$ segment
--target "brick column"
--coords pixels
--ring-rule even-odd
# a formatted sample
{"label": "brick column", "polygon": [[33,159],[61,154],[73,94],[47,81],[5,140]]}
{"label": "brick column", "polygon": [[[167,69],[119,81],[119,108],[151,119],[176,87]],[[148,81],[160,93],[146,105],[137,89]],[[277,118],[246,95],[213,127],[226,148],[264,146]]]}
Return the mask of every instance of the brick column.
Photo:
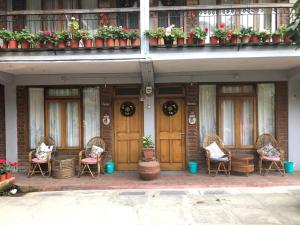
{"label": "brick column", "polygon": [[275,108],[276,114],[276,138],[279,142],[281,148],[285,151],[285,155],[284,159],[288,159],[288,82],[277,82],[276,85],[275,104],[276,110]]}
{"label": "brick column", "polygon": [[0,85],[0,159],[6,159],[6,143],[5,138],[6,140],[5,131],[5,101],[4,90],[4,86],[2,85]]}

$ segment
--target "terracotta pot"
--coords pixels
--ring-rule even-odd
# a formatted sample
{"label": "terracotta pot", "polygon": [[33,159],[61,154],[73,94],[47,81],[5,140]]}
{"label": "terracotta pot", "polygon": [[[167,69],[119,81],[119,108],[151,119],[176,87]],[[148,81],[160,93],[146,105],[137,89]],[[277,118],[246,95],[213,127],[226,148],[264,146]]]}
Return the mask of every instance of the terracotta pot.
{"label": "terracotta pot", "polygon": [[290,36],[286,35],[284,37],[284,43],[289,44],[293,41],[292,40]]}
{"label": "terracotta pot", "polygon": [[222,45],[226,45],[226,39],[225,38],[221,38],[219,41],[219,44]]}
{"label": "terracotta pot", "polygon": [[241,38],[241,42],[244,43],[249,43],[250,39],[250,37],[246,36],[245,36]]}
{"label": "terracotta pot", "polygon": [[83,39],[83,43],[85,48],[92,48],[93,40],[91,39]]}
{"label": "terracotta pot", "polygon": [[272,35],[272,43],[275,44],[279,44],[281,41],[281,35]]}
{"label": "terracotta pot", "polygon": [[8,42],[3,40],[3,42],[1,48],[6,49],[8,48]]}
{"label": "terracotta pot", "polygon": [[187,39],[187,45],[193,45],[194,43],[194,39],[190,37]]}
{"label": "terracotta pot", "polygon": [[217,45],[218,44],[218,40],[217,37],[213,36],[211,36],[210,39],[210,44],[213,45]]}
{"label": "terracotta pot", "polygon": [[30,43],[29,42],[24,40],[25,41],[21,41],[21,48],[24,49],[29,49],[30,47]]}
{"label": "terracotta pot", "polygon": [[148,161],[150,162],[139,161],[138,166],[138,172],[140,176],[141,179],[146,180],[152,180],[156,178],[157,178],[160,173],[160,165],[158,161]]}
{"label": "terracotta pot", "polygon": [[123,48],[127,46],[127,39],[123,40],[125,39],[120,39],[119,42],[119,47]]}
{"label": "terracotta pot", "polygon": [[66,48],[66,42],[62,40],[61,40],[57,42],[57,46],[59,49],[63,49]]}
{"label": "terracotta pot", "polygon": [[104,45],[104,39],[98,38],[96,38],[95,41],[95,47],[98,48],[102,48]]}
{"label": "terracotta pot", "polygon": [[259,38],[256,36],[252,36],[251,39],[251,43],[255,43],[258,44],[259,42]]}
{"label": "terracotta pot", "polygon": [[198,42],[199,45],[205,45],[205,40],[199,39]]}
{"label": "terracotta pot", "polygon": [[53,43],[50,41],[46,41],[46,43],[44,45],[45,48],[52,49],[54,48],[54,43]]}
{"label": "terracotta pot", "polygon": [[177,38],[177,46],[183,46],[184,44],[184,38]]}
{"label": "terracotta pot", "polygon": [[73,40],[73,38],[70,42],[70,47],[74,49],[77,48],[79,48],[79,41],[77,40]]}
{"label": "terracotta pot", "polygon": [[270,38],[271,40],[270,36],[266,36],[264,39],[264,43],[270,43]]}
{"label": "terracotta pot", "polygon": [[137,47],[140,46],[140,38],[135,38],[137,39],[133,39],[131,40],[131,44],[133,47]]}
{"label": "terracotta pot", "polygon": [[158,39],[156,38],[150,37],[149,40],[150,46],[157,46],[158,44]]}
{"label": "terracotta pot", "polygon": [[6,179],[10,179],[12,176],[12,171],[10,171],[6,173]]}
{"label": "terracotta pot", "polygon": [[155,157],[155,149],[153,148],[143,148],[143,157],[146,159],[153,159],[151,158]]}
{"label": "terracotta pot", "polygon": [[16,49],[18,46],[18,44],[16,40],[9,40],[9,48],[12,49]]}
{"label": "terracotta pot", "polygon": [[42,42],[41,41],[37,41],[33,46],[33,48],[42,48]]}
{"label": "terracotta pot", "polygon": [[238,44],[239,39],[240,38],[236,36],[232,36],[230,39],[230,43],[235,45]]}
{"label": "terracotta pot", "polygon": [[115,40],[113,38],[110,38],[106,39],[106,46],[110,48],[111,48],[115,47]]}
{"label": "terracotta pot", "polygon": [[6,180],[6,174],[1,174],[0,177],[0,182]]}

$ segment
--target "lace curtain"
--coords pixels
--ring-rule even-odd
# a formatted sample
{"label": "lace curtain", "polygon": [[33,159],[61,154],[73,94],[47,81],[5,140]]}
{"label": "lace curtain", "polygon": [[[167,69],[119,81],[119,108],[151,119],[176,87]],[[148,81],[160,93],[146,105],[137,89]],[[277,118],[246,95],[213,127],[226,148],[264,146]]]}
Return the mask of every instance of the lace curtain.
{"label": "lace curtain", "polygon": [[50,102],[48,105],[48,120],[49,132],[49,136],[53,138],[55,142],[56,146],[60,147],[61,145],[61,104],[60,104],[56,102]]}
{"label": "lace curtain", "polygon": [[29,122],[30,128],[29,132],[30,138],[30,148],[32,149],[36,148],[36,145],[40,139],[40,138],[44,136],[44,89],[42,88],[29,88]]}
{"label": "lace curtain", "polygon": [[[26,26],[30,32],[35,33],[40,31],[41,29],[41,16],[39,15],[27,15],[26,18]],[[26,0],[26,9],[29,10],[41,10],[42,6],[41,8],[42,3],[41,0]]]}
{"label": "lace curtain", "polygon": [[79,103],[77,102],[67,102],[66,113],[66,128],[67,146],[70,147],[75,147],[79,146]]}
{"label": "lace curtain", "polygon": [[[81,25],[82,29],[87,30],[93,34],[95,34],[98,28],[98,18],[97,14],[85,14],[81,16]],[[98,1],[96,0],[81,0],[81,8],[84,9],[94,9],[98,8]]]}
{"label": "lace curtain", "polygon": [[222,135],[224,144],[229,145],[234,145],[235,143],[235,134],[234,117],[235,111],[234,104],[234,100],[222,100],[221,105],[222,126]]}

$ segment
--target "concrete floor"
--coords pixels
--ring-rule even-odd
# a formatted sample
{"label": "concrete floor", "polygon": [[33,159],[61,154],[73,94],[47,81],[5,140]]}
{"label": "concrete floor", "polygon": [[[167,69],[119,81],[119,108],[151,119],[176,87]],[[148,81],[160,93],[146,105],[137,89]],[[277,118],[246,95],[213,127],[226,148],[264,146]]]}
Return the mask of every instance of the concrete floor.
{"label": "concrete floor", "polygon": [[147,190],[143,189],[127,190],[92,190],[70,191],[42,192],[28,193],[21,197],[2,197],[0,200],[0,224],[3,225],[73,225],[77,224],[126,225],[178,225],[215,224],[229,225],[237,224],[249,225],[259,224],[269,225],[283,224],[296,225],[300,224],[300,186],[292,187],[246,188],[227,188],[217,189],[213,188],[191,189],[160,189]]}

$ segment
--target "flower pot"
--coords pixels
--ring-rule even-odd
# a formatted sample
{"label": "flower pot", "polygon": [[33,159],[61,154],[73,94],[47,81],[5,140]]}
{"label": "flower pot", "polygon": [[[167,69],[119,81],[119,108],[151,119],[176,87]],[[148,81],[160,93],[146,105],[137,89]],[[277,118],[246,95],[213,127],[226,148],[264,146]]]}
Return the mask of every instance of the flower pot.
{"label": "flower pot", "polygon": [[45,48],[52,49],[54,48],[54,43],[53,43],[50,41],[46,41],[46,43],[44,45]]}
{"label": "flower pot", "polygon": [[156,178],[157,178],[160,173],[160,166],[159,162],[155,160],[156,161],[143,162],[145,161],[139,161],[138,166],[138,172],[140,176],[141,179],[146,180],[152,180]]}
{"label": "flower pot", "polygon": [[217,37],[213,36],[211,36],[210,39],[210,44],[213,45],[217,45],[218,44],[218,40]]}
{"label": "flower pot", "polygon": [[230,39],[230,43],[235,45],[238,44],[239,39],[240,38],[236,36],[232,36]]}
{"label": "flower pot", "polygon": [[98,38],[96,38],[95,41],[95,47],[98,48],[102,48],[104,45],[104,39]]}
{"label": "flower pot", "polygon": [[6,49],[8,48],[8,42],[4,40],[3,41],[1,48]]}
{"label": "flower pot", "polygon": [[198,40],[198,44],[201,45],[205,45],[205,40],[199,39]]}
{"label": "flower pot", "polygon": [[18,46],[18,44],[16,40],[9,40],[9,48],[12,49],[16,49]]}
{"label": "flower pot", "polygon": [[151,159],[155,157],[155,149],[153,148],[143,148],[143,157],[146,159]]}
{"label": "flower pot", "polygon": [[271,40],[270,36],[266,36],[264,39],[264,43],[270,43],[270,38]]}
{"label": "flower pot", "polygon": [[187,45],[194,45],[194,39],[190,37],[187,39]]}
{"label": "flower pot", "polygon": [[37,41],[33,46],[33,48],[42,48],[42,42],[41,41]]}
{"label": "flower pot", "polygon": [[93,42],[93,40],[91,39],[83,39],[83,43],[85,48],[92,48]]}
{"label": "flower pot", "polygon": [[127,46],[127,39],[120,39],[119,42],[119,47],[124,48]]}
{"label": "flower pot", "polygon": [[184,38],[177,38],[177,46],[183,46],[184,44]]}
{"label": "flower pot", "polygon": [[79,48],[79,41],[77,40],[73,40],[73,38],[70,42],[70,47],[74,49]]}
{"label": "flower pot", "polygon": [[21,48],[24,49],[29,49],[30,47],[30,43],[29,42],[24,40],[25,41],[21,41]]}
{"label": "flower pot", "polygon": [[57,42],[57,46],[59,49],[63,49],[66,48],[66,42],[62,40],[61,40]]}
{"label": "flower pot", "polygon": [[6,174],[1,174],[0,177],[0,182],[6,180]]}
{"label": "flower pot", "polygon": [[241,38],[241,42],[244,43],[249,43],[250,39],[250,37],[248,36],[244,36]]}
{"label": "flower pot", "polygon": [[6,174],[6,179],[10,179],[12,176],[12,171],[8,171]]}
{"label": "flower pot", "polygon": [[258,44],[259,42],[259,38],[256,36],[252,36],[251,39],[251,43],[253,43]]}
{"label": "flower pot", "polygon": [[167,47],[172,47],[173,45],[174,40],[173,37],[169,36],[167,36],[163,38],[164,40],[164,45]]}
{"label": "flower pot", "polygon": [[140,46],[140,38],[135,38],[137,39],[133,39],[131,40],[131,44],[133,47],[137,47]]}
{"label": "flower pot", "polygon": [[289,44],[293,41],[292,40],[290,36],[286,35],[284,37],[284,43]]}
{"label": "flower pot", "polygon": [[150,46],[157,46],[158,44],[158,39],[156,38],[151,37],[150,36],[149,41]]}
{"label": "flower pot", "polygon": [[279,44],[281,41],[281,35],[272,35],[272,43],[275,44]]}
{"label": "flower pot", "polygon": [[226,39],[225,38],[221,38],[220,40],[219,38],[219,44],[222,45],[226,45]]}
{"label": "flower pot", "polygon": [[106,39],[106,46],[110,48],[114,48],[115,46],[115,40],[113,38],[110,38]]}

